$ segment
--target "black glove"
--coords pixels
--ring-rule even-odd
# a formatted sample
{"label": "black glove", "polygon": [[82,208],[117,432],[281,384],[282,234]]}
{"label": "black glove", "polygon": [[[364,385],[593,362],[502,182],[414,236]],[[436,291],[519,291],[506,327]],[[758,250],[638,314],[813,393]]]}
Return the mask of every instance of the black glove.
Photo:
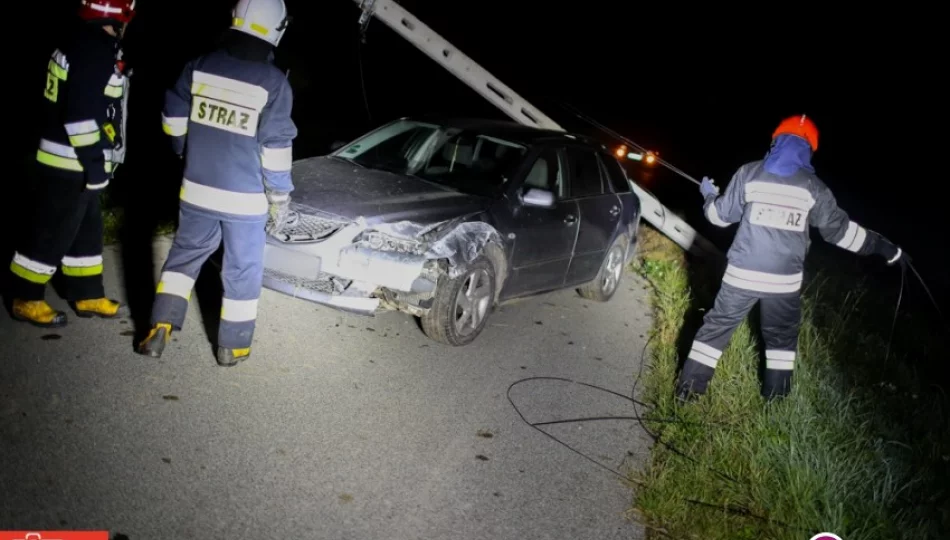
{"label": "black glove", "polygon": [[898,252],[893,259],[888,259],[887,266],[893,266],[898,264],[905,268],[906,268],[911,264],[912,260],[909,254],[905,252],[900,248],[898,246]]}
{"label": "black glove", "polygon": [[91,186],[98,186],[112,179],[116,166],[114,163],[110,172],[106,172],[104,163],[103,163],[96,167],[91,167],[92,170],[84,170],[84,178],[87,188]]}
{"label": "black glove", "polygon": [[905,267],[910,263],[910,256],[900,248],[882,236],[878,243],[877,253],[884,258],[888,266],[893,266],[899,264]]}

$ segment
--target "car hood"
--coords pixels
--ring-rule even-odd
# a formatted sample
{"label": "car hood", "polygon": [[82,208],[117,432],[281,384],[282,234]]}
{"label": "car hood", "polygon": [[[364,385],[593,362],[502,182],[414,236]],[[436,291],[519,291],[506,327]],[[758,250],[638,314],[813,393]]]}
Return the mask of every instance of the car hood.
{"label": "car hood", "polygon": [[369,169],[326,156],[319,156],[298,161],[293,164],[293,179],[295,187],[292,197],[295,208],[303,213],[312,210],[351,220],[362,218],[369,224],[388,223],[405,220],[421,223],[434,223],[476,212],[485,208],[487,199],[450,190],[420,179],[379,170]]}

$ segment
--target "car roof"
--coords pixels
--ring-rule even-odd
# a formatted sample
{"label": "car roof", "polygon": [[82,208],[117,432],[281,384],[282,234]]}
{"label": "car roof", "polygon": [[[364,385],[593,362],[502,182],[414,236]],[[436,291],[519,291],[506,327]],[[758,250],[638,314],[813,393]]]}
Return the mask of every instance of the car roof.
{"label": "car roof", "polygon": [[597,148],[606,150],[605,146],[595,139],[581,134],[531,127],[512,121],[476,118],[468,118],[448,117],[433,115],[406,117],[402,120],[429,122],[460,129],[473,131],[478,133],[528,145],[532,145],[544,143],[565,143],[576,142]]}

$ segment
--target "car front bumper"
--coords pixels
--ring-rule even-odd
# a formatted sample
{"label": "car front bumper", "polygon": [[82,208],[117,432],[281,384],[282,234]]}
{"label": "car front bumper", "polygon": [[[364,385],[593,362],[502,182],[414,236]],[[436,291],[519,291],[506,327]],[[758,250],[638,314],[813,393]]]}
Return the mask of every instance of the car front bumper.
{"label": "car front bumper", "polygon": [[[405,221],[367,225],[366,220],[345,221],[309,208],[294,224],[267,239],[264,258],[264,287],[339,309],[371,315],[381,308],[395,309],[419,316],[427,312],[434,297],[436,286],[443,275],[453,277],[480,254],[485,245],[493,241],[501,243],[499,233],[490,225],[482,221],[423,223]],[[427,234],[444,225],[447,226],[434,237]]]}
{"label": "car front bumper", "polygon": [[284,244],[270,238],[265,246],[263,287],[289,295],[345,311],[372,316],[382,308],[401,308],[393,299],[415,300],[415,307],[406,310],[415,313],[426,308],[423,300],[434,292],[438,278],[432,271],[432,264],[420,255],[375,250],[351,244],[342,244],[335,236],[345,234],[341,231],[325,242],[305,244]]}

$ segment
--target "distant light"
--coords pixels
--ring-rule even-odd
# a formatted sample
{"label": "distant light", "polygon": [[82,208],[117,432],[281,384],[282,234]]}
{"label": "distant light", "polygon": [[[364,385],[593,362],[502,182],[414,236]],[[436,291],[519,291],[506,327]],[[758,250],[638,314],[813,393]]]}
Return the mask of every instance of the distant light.
{"label": "distant light", "polygon": [[622,158],[627,152],[626,146],[620,146],[616,151],[616,156]]}
{"label": "distant light", "polygon": [[656,158],[652,153],[648,153],[646,157],[646,161],[647,163],[652,165],[655,162]]}
{"label": "distant light", "polygon": [[643,159],[643,154],[640,154],[632,152],[628,153],[626,157],[631,160],[640,161]]}

